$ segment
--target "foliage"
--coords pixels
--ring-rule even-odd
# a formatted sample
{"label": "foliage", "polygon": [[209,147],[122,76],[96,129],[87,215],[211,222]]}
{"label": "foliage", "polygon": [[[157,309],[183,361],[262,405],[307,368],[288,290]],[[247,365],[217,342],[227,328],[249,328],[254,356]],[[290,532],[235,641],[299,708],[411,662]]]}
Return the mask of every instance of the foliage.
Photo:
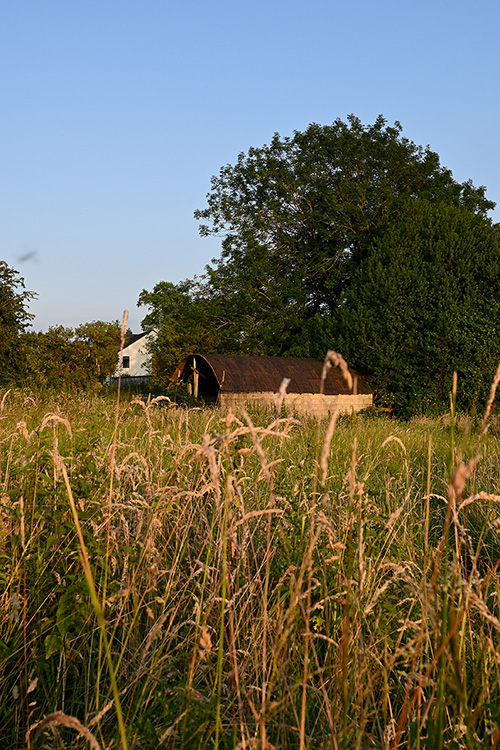
{"label": "foliage", "polygon": [[151,387],[167,388],[173,371],[183,356],[191,350],[215,351],[217,338],[216,323],[211,319],[210,304],[204,304],[203,298],[197,296],[190,282],[184,282],[177,285],[167,282],[159,282],[150,293],[143,289],[137,304],[149,306],[150,311],[142,322],[143,329],[148,330],[155,329],[158,335],[150,342],[149,347],[152,357],[151,367],[153,376]]}
{"label": "foliage", "polygon": [[[440,285],[444,280],[449,289],[445,304],[452,300],[454,288],[460,292],[450,309],[448,344],[464,338],[460,331],[480,331],[472,316],[475,302],[463,306],[464,294],[476,284],[460,277],[451,283],[452,275],[467,274],[471,263],[475,273],[483,259],[495,285],[498,260],[498,237],[487,214],[496,205],[485,197],[485,188],[455,181],[450,170],[441,165],[437,154],[403,137],[400,123],[389,126],[381,115],[373,125],[363,126],[359,119],[350,115],[347,124],[338,119],[330,126],[313,125],[284,139],[276,134],[268,145],[240,154],[236,164],[223,167],[213,179],[206,209],[195,212],[201,235],[221,236],[222,252],[202,276],[177,285],[160,283],[150,292],[143,291],[139,301],[151,308],[150,318],[161,330],[154,364],[172,370],[178,354],[197,351],[322,357],[329,347],[354,353],[360,335],[349,335],[361,310],[357,297],[359,290],[382,256],[387,275],[397,277],[401,254],[406,251],[397,242],[409,243],[413,278],[425,264],[430,303],[440,297]],[[417,333],[412,339],[403,338],[404,327],[390,328],[398,314],[388,290],[371,283],[370,298],[379,313],[377,339],[366,338],[363,349],[374,356],[351,358],[386,399],[401,410],[407,410],[422,381],[419,347],[433,325],[433,310],[425,310],[426,323],[418,322],[423,303],[415,293],[408,296],[408,315],[414,316]],[[433,277],[427,257],[434,253],[432,244],[437,234],[441,245],[454,244],[456,254],[469,247],[467,261],[446,265],[447,271]],[[475,359],[486,383],[489,376],[490,363],[482,370],[485,335],[475,347],[475,336],[468,342],[468,358]],[[445,380],[429,394],[428,402],[435,410],[447,405]],[[489,333],[497,330],[496,306],[482,305],[481,317]],[[398,351],[392,369],[386,370],[387,356],[376,357],[385,330],[388,342],[384,348]],[[458,242],[454,226],[458,221],[463,235]],[[425,405],[421,398],[415,399],[415,411]],[[429,215],[435,217],[429,234]]]}
{"label": "foliage", "polygon": [[21,367],[21,357],[20,337],[34,316],[27,311],[27,306],[30,300],[37,296],[33,293],[25,290],[24,281],[16,270],[8,266],[4,261],[0,261],[0,354],[2,365],[0,372],[0,382],[5,383],[12,379]]}
{"label": "foliage", "polygon": [[33,385],[45,385],[58,388],[96,388],[103,384],[108,376],[114,372],[117,364],[117,357],[120,347],[121,327],[118,321],[110,322],[94,321],[79,326],[74,329],[61,326],[50,327],[46,332],[29,332],[23,338],[24,351],[27,365],[26,376]]}
{"label": "foliage", "polygon": [[411,199],[389,223],[383,236],[373,243],[356,279],[346,290],[338,317],[337,343],[354,367],[371,374],[377,386],[379,399],[397,406],[400,413],[428,412],[447,403],[454,371],[459,374],[459,406],[464,409],[473,409],[486,400],[490,383],[500,359],[500,246],[498,226],[493,226],[481,217],[459,207]]}
{"label": "foliage", "polygon": [[[164,408],[165,401],[113,400],[100,394],[58,394],[14,389],[0,395],[0,476],[3,491],[0,504],[0,747],[88,747],[75,733],[85,728],[99,746],[148,750],[163,748],[307,747],[446,748],[457,750],[496,746],[500,731],[500,613],[497,569],[500,550],[496,508],[500,461],[498,440],[479,435],[472,419],[422,419],[403,424],[371,414],[341,417],[332,436],[323,424],[260,413],[238,417],[220,412]],[[481,459],[458,498],[450,481],[459,453],[466,460],[479,454]],[[83,543],[104,618],[101,625],[90,600],[79,539]],[[64,711],[68,726],[45,725],[35,742],[38,721]],[[126,738],[118,737],[117,705],[125,720]],[[111,667],[104,657],[104,634],[110,647]],[[111,694],[111,669],[118,688],[118,699]],[[72,497],[78,516],[69,511]]]}

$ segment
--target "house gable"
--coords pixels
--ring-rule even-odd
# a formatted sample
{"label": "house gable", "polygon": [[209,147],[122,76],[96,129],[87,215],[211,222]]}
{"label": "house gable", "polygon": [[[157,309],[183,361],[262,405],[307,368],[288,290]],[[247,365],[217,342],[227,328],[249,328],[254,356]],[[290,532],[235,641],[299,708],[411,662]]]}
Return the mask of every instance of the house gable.
{"label": "house gable", "polygon": [[118,363],[113,377],[118,378],[121,372],[122,377],[141,378],[149,376],[149,366],[150,354],[148,350],[148,345],[155,336],[153,331],[134,334],[130,337],[129,344],[120,351],[118,357]]}

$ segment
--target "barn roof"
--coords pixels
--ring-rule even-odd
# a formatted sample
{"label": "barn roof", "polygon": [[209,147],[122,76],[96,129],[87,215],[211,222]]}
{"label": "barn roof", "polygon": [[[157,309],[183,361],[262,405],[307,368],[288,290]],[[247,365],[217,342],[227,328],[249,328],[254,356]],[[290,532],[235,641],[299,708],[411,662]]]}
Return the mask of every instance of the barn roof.
{"label": "barn roof", "polygon": [[[185,380],[192,373],[193,357],[196,361],[196,368],[202,373],[208,369],[214,375],[221,391],[231,393],[277,392],[283,379],[291,378],[287,389],[288,393],[319,393],[323,363],[315,359],[305,358],[207,354],[191,354],[180,362],[171,379],[173,383]],[[339,369],[333,366],[328,372],[323,391],[325,395],[347,395],[351,392]],[[357,394],[368,394],[372,392],[365,380],[351,369],[352,375],[357,377]]]}

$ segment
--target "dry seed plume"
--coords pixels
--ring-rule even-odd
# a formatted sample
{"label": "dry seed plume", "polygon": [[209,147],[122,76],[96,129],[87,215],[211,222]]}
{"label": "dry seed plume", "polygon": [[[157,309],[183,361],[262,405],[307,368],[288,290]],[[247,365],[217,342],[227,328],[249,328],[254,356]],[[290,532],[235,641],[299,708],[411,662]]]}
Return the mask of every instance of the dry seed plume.
{"label": "dry seed plume", "polygon": [[125,348],[124,347],[125,338],[127,327],[129,313],[128,310],[124,310],[121,329],[121,349]]}
{"label": "dry seed plume", "polygon": [[8,389],[4,394],[0,403],[0,413],[3,412],[4,407],[6,399],[8,395],[11,391],[11,389]]}
{"label": "dry seed plume", "polygon": [[478,441],[478,452],[483,437],[486,431],[487,426],[487,422],[492,409],[495,398],[497,388],[500,381],[500,362],[491,385],[490,392],[482,423],[482,424]]}
{"label": "dry seed plume", "polygon": [[201,660],[207,661],[209,656],[212,649],[212,642],[211,637],[209,631],[207,627],[203,625],[200,630],[198,655]]}
{"label": "dry seed plume", "polygon": [[[460,501],[468,479],[474,471],[481,458],[481,446],[482,440],[487,430],[487,424],[495,398],[497,388],[500,381],[500,364],[499,364],[492,383],[488,400],[483,418],[477,445],[476,454],[466,465],[462,463],[457,466],[453,473],[451,481],[448,487],[448,500],[454,505],[457,497]],[[465,507],[462,502],[461,507]]]}
{"label": "dry seed plume", "polygon": [[332,366],[338,366],[341,370],[343,377],[351,391],[353,390],[353,379],[346,362],[343,357],[339,353],[329,350],[326,355],[321,378],[321,393],[323,392],[324,384],[328,373]]}
{"label": "dry seed plume", "polygon": [[37,432],[42,432],[48,425],[53,426],[56,424],[61,424],[65,426],[70,438],[72,438],[72,431],[71,426],[68,420],[53,413],[49,413],[44,416],[40,425],[37,429]]}

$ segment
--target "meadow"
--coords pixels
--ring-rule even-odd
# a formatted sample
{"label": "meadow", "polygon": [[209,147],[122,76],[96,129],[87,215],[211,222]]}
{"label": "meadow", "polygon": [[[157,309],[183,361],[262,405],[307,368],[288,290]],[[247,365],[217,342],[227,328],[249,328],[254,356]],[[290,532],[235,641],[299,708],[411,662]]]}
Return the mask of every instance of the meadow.
{"label": "meadow", "polygon": [[121,394],[74,395],[11,389],[0,393],[0,748],[113,748],[141,750],[161,748],[339,748],[495,748],[500,741],[500,443],[500,422],[494,412],[476,416],[455,415],[453,403],[445,416],[400,422],[370,411],[319,422],[273,413],[227,414],[217,410],[180,408],[161,398],[146,401]]}

